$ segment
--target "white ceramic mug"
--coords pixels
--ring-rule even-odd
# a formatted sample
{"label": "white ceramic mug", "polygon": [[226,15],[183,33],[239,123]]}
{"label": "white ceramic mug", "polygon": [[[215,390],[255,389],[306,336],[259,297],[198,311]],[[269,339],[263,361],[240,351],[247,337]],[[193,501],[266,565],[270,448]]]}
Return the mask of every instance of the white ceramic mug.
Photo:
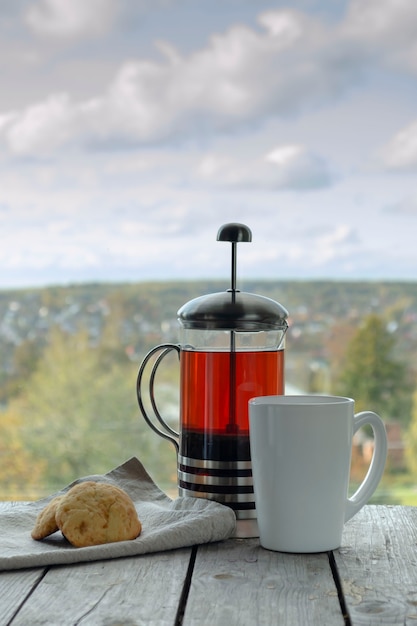
{"label": "white ceramic mug", "polygon": [[[250,442],[254,491],[261,545],[265,548],[278,551],[302,553],[329,551],[340,546],[344,523],[356,514],[366,503],[374,492],[383,474],[387,453],[387,439],[384,425],[378,414],[368,411],[354,414],[354,399],[334,396],[301,395],[297,396],[268,396],[253,398],[249,402]],[[374,433],[374,452],[367,475],[355,493],[348,499],[352,442],[354,433],[365,424],[370,424]]]}

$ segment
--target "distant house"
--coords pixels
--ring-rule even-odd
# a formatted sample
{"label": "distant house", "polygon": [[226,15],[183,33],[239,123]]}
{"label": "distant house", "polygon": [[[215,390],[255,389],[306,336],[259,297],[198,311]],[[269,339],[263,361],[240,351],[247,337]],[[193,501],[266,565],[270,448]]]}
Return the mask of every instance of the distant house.
{"label": "distant house", "polygon": [[[388,442],[387,468],[391,470],[401,470],[405,469],[405,445],[402,433],[402,427],[400,423],[396,422],[386,422],[385,425]],[[367,436],[361,429],[355,435],[352,456],[352,467],[356,464],[361,465],[369,466],[372,457],[374,445],[373,439]]]}

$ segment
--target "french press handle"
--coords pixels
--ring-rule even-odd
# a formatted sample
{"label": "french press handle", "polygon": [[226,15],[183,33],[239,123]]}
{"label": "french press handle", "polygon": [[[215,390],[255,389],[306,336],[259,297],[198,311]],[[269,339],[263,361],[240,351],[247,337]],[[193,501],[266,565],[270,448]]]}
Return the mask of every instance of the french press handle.
{"label": "french press handle", "polygon": [[[168,343],[156,346],[147,353],[142,362],[138,374],[136,388],[139,407],[143,417],[150,428],[157,434],[163,438],[172,442],[178,455],[179,449],[179,433],[168,425],[161,415],[158,409],[155,398],[154,389],[155,377],[158,367],[165,356],[172,351],[176,351],[180,357],[180,345]],[[160,353],[153,364],[150,375],[148,393],[154,416],[164,430],[159,427],[148,414],[144,405],[143,398],[143,377],[146,367],[153,356],[159,352]]]}

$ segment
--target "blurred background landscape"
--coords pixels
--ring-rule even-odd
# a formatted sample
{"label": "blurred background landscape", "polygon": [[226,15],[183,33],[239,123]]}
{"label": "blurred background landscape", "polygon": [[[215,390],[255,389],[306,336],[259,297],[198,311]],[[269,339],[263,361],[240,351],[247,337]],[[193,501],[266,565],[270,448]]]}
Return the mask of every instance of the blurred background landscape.
{"label": "blurred background landscape", "polygon": [[[176,313],[179,307],[193,297],[226,289],[228,285],[221,281],[168,281],[125,284],[89,284],[0,291],[0,498],[5,499],[29,499],[41,497],[61,488],[79,476],[106,472],[132,456],[139,457],[160,487],[176,495],[176,458],[173,446],[155,435],[148,427],[139,413],[136,397],[136,377],[140,362],[150,348],[161,342],[178,342]],[[286,393],[336,393],[355,397],[357,411],[368,409],[377,411],[385,421],[389,438],[389,454],[384,478],[372,501],[379,502],[417,504],[417,284],[393,282],[275,281],[243,281],[241,289],[270,297],[282,303],[290,312],[286,346]],[[165,360],[156,380],[160,411],[175,428],[178,423],[178,358]],[[355,442],[352,461],[352,488],[365,474],[372,445],[370,433],[362,433]]]}

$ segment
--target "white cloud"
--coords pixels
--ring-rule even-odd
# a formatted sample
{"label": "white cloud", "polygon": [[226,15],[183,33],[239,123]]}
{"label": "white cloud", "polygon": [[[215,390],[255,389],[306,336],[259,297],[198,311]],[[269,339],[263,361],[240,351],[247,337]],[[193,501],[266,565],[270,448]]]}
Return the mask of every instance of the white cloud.
{"label": "white cloud", "polygon": [[303,155],[305,151],[304,147],[300,145],[289,144],[287,145],[279,146],[266,155],[265,159],[270,162],[280,167],[284,167],[290,163],[297,161]]}
{"label": "white cloud", "polygon": [[208,154],[199,162],[198,173],[204,180],[223,186],[258,187],[276,189],[312,189],[330,185],[332,178],[324,160],[319,156],[308,151],[305,146],[293,144],[278,145],[266,154],[248,158],[241,155],[239,157],[222,154]]}
{"label": "white cloud", "polygon": [[350,257],[352,252],[357,247],[358,241],[357,231],[351,226],[347,224],[341,224],[336,226],[333,230],[326,233],[318,237],[313,246],[312,255],[312,260],[314,264],[322,265],[330,262],[334,260],[346,257]]}
{"label": "white cloud", "polygon": [[361,42],[368,42],[389,48],[399,45],[404,46],[413,44],[417,33],[417,4],[412,0],[365,0],[352,0],[349,4],[344,25],[345,31],[351,35],[356,36]]}
{"label": "white cloud", "polygon": [[414,169],[417,168],[417,120],[397,132],[381,151],[380,158],[385,167],[389,169],[398,170]]}
{"label": "white cloud", "polygon": [[417,74],[417,3],[413,0],[355,0],[351,0],[341,31],[348,40],[359,45],[363,52],[367,51],[378,62],[389,67],[397,67]]}
{"label": "white cloud", "polygon": [[255,245],[242,254],[241,262],[245,269],[251,266],[269,268],[269,272],[275,268],[277,272],[287,272],[292,273],[296,267],[308,268],[308,273],[319,275],[322,270],[325,274],[332,273],[334,266],[339,270],[355,260],[356,256],[363,250],[357,228],[347,223],[328,224],[323,223],[317,227],[308,222],[305,217],[299,219],[298,226],[288,226],[289,214],[278,222],[270,217],[267,222],[263,237],[267,245],[259,246]]}
{"label": "white cloud", "polygon": [[331,185],[332,176],[324,159],[320,156],[306,149],[306,147],[299,145],[290,144],[290,145],[279,146],[266,155],[266,161],[272,163],[276,168],[276,172],[279,183],[279,186],[302,189],[311,189]]}
{"label": "white cloud", "polygon": [[[262,25],[271,36],[279,38],[283,47],[296,42],[300,40],[304,33],[303,23],[304,17],[302,13],[298,11],[289,9],[277,11],[272,10],[261,13],[258,18],[258,23]],[[308,20],[309,26],[313,23]]]}
{"label": "white cloud", "polygon": [[397,216],[410,217],[417,216],[417,193],[407,196],[385,207],[384,212],[388,214],[393,214]]}
{"label": "white cloud", "polygon": [[4,129],[16,118],[17,114],[18,113],[8,112],[10,113],[0,114],[0,130],[1,132],[3,128]]}
{"label": "white cloud", "polygon": [[[44,100],[21,111],[16,120],[9,125],[9,147],[14,153],[34,155],[64,146],[68,140],[88,145],[95,144],[159,142],[181,136],[229,129],[270,116],[287,116],[332,99],[357,83],[370,63],[401,62],[416,45],[417,29],[417,3],[411,0],[353,0],[343,20],[331,25],[299,11],[288,9],[269,10],[259,15],[260,31],[241,25],[234,25],[222,34],[212,35],[206,46],[187,55],[182,55],[170,42],[154,42],[163,56],[161,60],[133,59],[122,64],[114,79],[103,94],[78,102],[60,94],[51,94]],[[73,36],[101,31],[108,26],[116,5],[114,0],[39,0],[27,9],[27,21],[37,32]]]}
{"label": "white cloud", "polygon": [[[52,114],[49,131],[47,115],[38,127],[38,138],[35,126],[27,128],[28,109],[20,114],[26,121],[16,120],[15,124],[19,131],[11,130],[11,138],[17,133],[21,139],[10,142],[11,149],[34,154],[43,140],[49,147],[51,135],[55,135],[54,146],[63,145],[70,134],[81,143],[143,143],[204,134],[208,131],[228,130],[272,116],[288,116],[333,99],[357,83],[371,56],[368,49],[369,31],[358,27],[354,4],[344,23],[328,24],[303,13],[285,9],[265,12],[259,16],[260,31],[241,25],[234,25],[222,34],[212,35],[206,46],[184,56],[170,43],[156,42],[163,57],[159,60],[133,59],[122,64],[114,79],[103,94],[78,102],[67,100],[65,114],[61,118],[59,134],[56,134],[56,117]],[[37,24],[49,24],[52,31],[63,21],[64,11],[72,12],[68,21],[74,33],[89,28],[96,14],[110,15],[112,4],[107,0],[99,12],[96,2],[56,0],[44,0],[30,9],[38,11]],[[50,95],[43,104],[45,111],[59,99],[59,95]],[[28,143],[24,146],[26,127]],[[42,106],[39,102],[36,115]]]}
{"label": "white cloud", "polygon": [[16,154],[35,154],[45,156],[71,139],[73,135],[76,112],[67,94],[56,94],[49,97],[46,101],[30,106],[13,122],[6,127],[7,140],[12,151]]}
{"label": "white cloud", "polygon": [[26,21],[29,27],[37,34],[58,37],[70,38],[89,35],[101,34],[109,28],[116,12],[117,4],[115,0],[39,0],[30,4],[26,12]]}

